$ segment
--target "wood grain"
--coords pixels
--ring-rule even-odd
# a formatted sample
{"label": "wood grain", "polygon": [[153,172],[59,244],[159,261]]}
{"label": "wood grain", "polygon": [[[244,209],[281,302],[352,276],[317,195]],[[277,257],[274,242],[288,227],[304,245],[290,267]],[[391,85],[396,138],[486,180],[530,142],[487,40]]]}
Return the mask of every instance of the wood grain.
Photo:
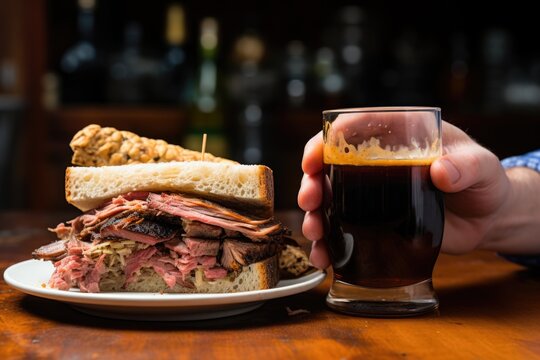
{"label": "wood grain", "polygon": [[[323,303],[330,284],[330,278],[313,290],[297,295],[270,301],[255,311],[235,317],[197,322],[135,322],[104,319],[83,314],[62,303],[25,295],[9,287],[0,279],[0,359],[34,358],[121,359],[166,359],[173,358],[200,359],[214,358],[225,359],[360,359],[540,359],[540,277],[491,253],[476,252],[465,256],[440,256],[434,275],[435,287],[440,299],[440,309],[437,314],[405,319],[377,319],[346,316],[329,311]],[[69,218],[67,214],[19,213],[0,213],[0,268],[2,273],[8,265],[28,258],[32,248],[54,239],[45,229]],[[279,218],[292,228],[297,238],[302,215],[296,212],[278,213]],[[287,308],[309,310],[308,314],[288,316]]]}

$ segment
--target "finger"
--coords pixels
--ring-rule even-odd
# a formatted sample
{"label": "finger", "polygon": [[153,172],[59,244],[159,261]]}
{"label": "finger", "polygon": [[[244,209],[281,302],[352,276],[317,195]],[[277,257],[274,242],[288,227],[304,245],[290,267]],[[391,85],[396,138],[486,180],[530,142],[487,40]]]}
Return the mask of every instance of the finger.
{"label": "finger", "polygon": [[[445,215],[445,219],[444,234],[441,249],[442,252],[455,255],[463,254],[472,251],[478,247],[482,238],[485,229],[482,225],[482,221],[471,221],[471,219],[465,219],[458,215],[456,215],[451,212],[447,212]],[[463,234],[467,234],[467,236],[463,236]]]}
{"label": "finger", "polygon": [[461,146],[460,147],[436,160],[431,166],[430,172],[434,185],[441,190],[448,193],[453,193],[461,191],[471,187],[479,187],[488,185],[495,179],[497,179],[502,169],[498,158],[488,150],[474,143]]}
{"label": "finger", "polygon": [[311,264],[317,268],[322,269],[327,269],[330,265],[330,261],[326,245],[322,240],[313,243],[310,255],[310,260]]}
{"label": "finger", "polygon": [[303,172],[309,175],[313,175],[322,171],[323,167],[323,144],[322,131],[321,131],[307,142],[305,146],[304,151],[302,162],[302,166]]}
{"label": "finger", "polygon": [[313,241],[317,241],[323,238],[324,232],[322,215],[319,209],[316,211],[310,211],[306,212],[302,226],[302,232],[307,239]]}
{"label": "finger", "polygon": [[473,141],[464,131],[457,127],[443,120],[442,125],[442,141],[445,147],[451,147],[459,143],[473,143]]}
{"label": "finger", "polygon": [[304,174],[298,194],[297,198],[298,204],[301,209],[305,211],[311,211],[315,210],[321,206],[322,198],[323,197],[322,190],[322,173],[318,173],[314,175],[308,175]]}

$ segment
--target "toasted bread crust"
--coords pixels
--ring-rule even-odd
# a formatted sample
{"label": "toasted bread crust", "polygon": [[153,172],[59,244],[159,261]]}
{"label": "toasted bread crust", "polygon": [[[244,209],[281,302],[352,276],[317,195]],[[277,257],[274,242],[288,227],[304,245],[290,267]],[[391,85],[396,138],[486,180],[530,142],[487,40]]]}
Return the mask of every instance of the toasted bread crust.
{"label": "toasted bread crust", "polygon": [[176,284],[173,288],[169,288],[160,276],[152,270],[148,270],[147,274],[136,281],[123,288],[125,278],[122,276],[117,277],[115,282],[108,281],[107,284],[100,282],[100,290],[103,292],[111,291],[116,292],[150,292],[173,293],[227,293],[268,289],[276,286],[279,281],[279,268],[277,255],[274,256],[243,268],[241,273],[233,280],[228,278],[211,281],[205,281],[197,284],[197,281],[192,281],[196,284],[196,288],[189,288]]}
{"label": "toasted bread crust", "polygon": [[259,175],[258,177],[259,181],[260,195],[261,199],[265,199],[263,206],[269,210],[270,214],[273,214],[274,210],[274,186],[273,173],[271,169],[265,166],[261,166],[259,169]]}
{"label": "toasted bread crust", "polygon": [[89,210],[98,206],[114,197],[133,191],[174,192],[190,195],[217,202],[232,208],[241,209],[258,217],[267,218],[273,216],[273,204],[274,200],[273,177],[272,171],[268,167],[261,165],[246,165],[193,161],[195,162],[177,162],[153,164],[136,164],[117,166],[91,167],[70,167],[66,168],[65,191],[67,201],[83,211]]}
{"label": "toasted bread crust", "polygon": [[256,273],[259,273],[259,280],[261,285],[261,289],[267,289],[275,287],[279,281],[280,277],[278,255],[276,255],[267,259],[254,264],[252,264]]}

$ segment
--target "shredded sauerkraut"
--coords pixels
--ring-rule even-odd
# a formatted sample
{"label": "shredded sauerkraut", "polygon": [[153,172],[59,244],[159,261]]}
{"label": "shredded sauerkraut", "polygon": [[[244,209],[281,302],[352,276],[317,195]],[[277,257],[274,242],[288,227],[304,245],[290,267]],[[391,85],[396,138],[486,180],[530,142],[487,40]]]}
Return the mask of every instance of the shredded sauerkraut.
{"label": "shredded sauerkraut", "polygon": [[105,241],[93,246],[83,254],[90,257],[93,259],[99,258],[103,254],[109,255],[106,257],[107,267],[112,268],[119,264],[123,268],[126,264],[125,260],[132,252],[147,248],[149,245],[136,242],[132,240],[122,239],[124,240]]}

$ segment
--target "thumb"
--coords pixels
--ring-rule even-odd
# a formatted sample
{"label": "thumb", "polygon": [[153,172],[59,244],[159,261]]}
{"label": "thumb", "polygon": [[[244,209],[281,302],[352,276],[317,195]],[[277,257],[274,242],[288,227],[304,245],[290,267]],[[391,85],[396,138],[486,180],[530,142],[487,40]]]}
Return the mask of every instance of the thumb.
{"label": "thumb", "polygon": [[484,187],[488,185],[498,178],[499,173],[503,170],[497,157],[488,150],[476,144],[468,144],[459,149],[456,149],[436,160],[431,166],[430,172],[434,185],[445,193],[455,193],[473,187]]}

